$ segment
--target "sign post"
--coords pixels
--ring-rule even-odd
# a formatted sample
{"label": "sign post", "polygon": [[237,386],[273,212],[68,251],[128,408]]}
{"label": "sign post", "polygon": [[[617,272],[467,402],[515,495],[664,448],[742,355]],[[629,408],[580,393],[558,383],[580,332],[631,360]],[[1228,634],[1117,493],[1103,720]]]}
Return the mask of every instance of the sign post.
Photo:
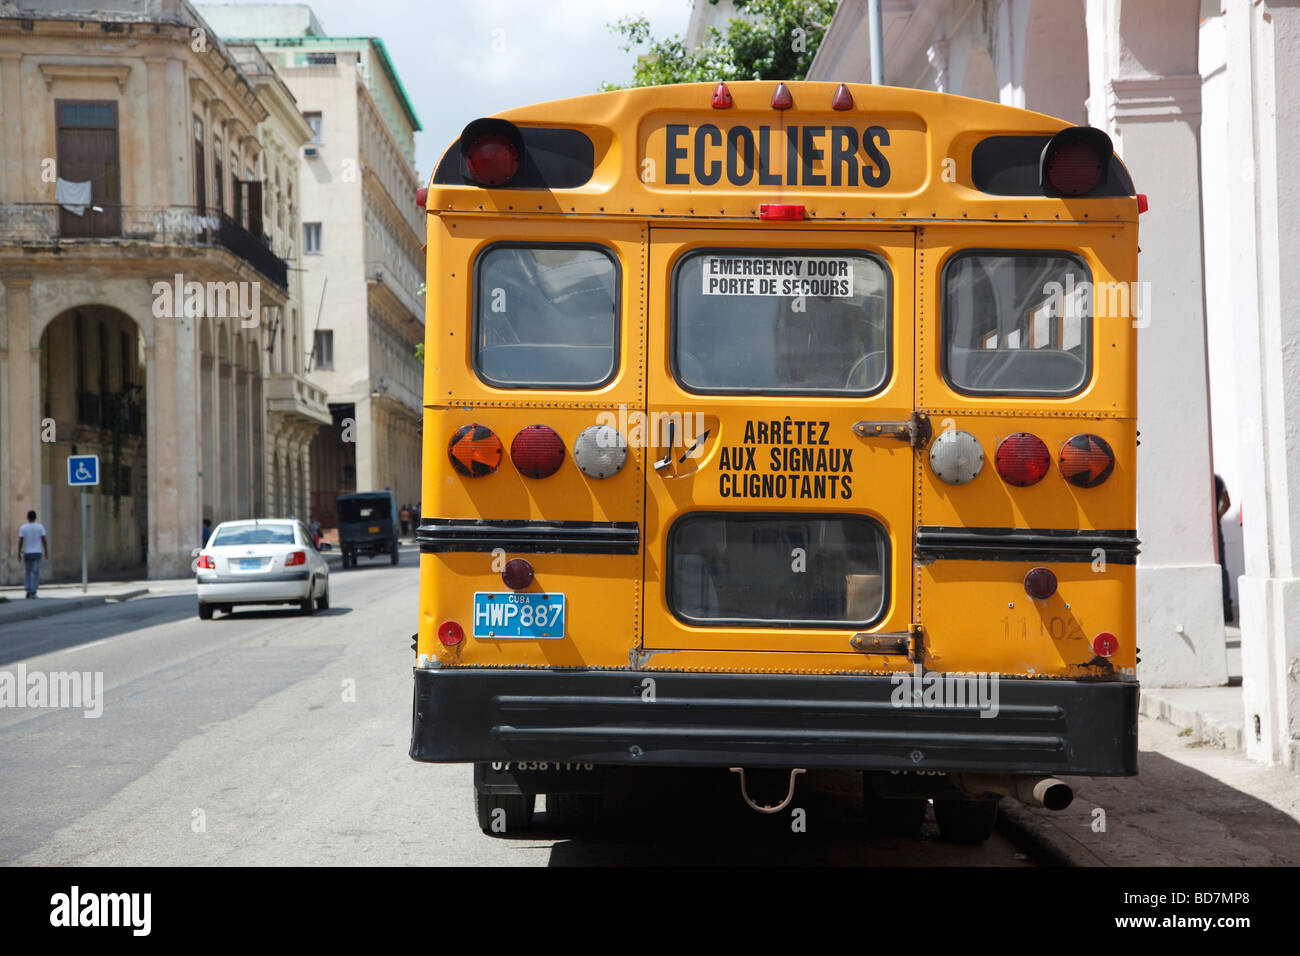
{"label": "sign post", "polygon": [[79,487],[81,502],[82,560],[82,585],[83,593],[87,592],[88,580],[87,566],[88,534],[86,487],[99,485],[99,461],[97,455],[72,455],[67,460],[69,487]]}

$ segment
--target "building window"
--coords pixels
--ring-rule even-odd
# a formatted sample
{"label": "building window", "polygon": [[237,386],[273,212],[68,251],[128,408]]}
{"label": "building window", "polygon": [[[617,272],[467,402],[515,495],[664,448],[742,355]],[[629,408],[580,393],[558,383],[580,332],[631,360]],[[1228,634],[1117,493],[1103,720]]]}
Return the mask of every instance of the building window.
{"label": "building window", "polygon": [[221,140],[215,136],[213,141],[214,161],[214,206],[219,211],[224,211],[223,194],[223,165],[221,157]]}
{"label": "building window", "polygon": [[332,330],[316,330],[314,334],[313,359],[312,365],[316,370],[333,370],[333,335]]}
{"label": "building window", "polygon": [[194,125],[195,203],[200,211],[206,206],[204,130],[203,122],[198,117],[194,117]]}
{"label": "building window", "polygon": [[304,112],[304,117],[311,129],[313,133],[312,143],[317,144],[322,143],[322,114],[319,112]]}
{"label": "building window", "polygon": [[321,228],[321,223],[317,222],[303,223],[304,241],[304,254],[319,254],[321,251],[322,233]]}
{"label": "building window", "polygon": [[336,65],[336,54],[332,53],[306,53],[304,57],[306,65]]}

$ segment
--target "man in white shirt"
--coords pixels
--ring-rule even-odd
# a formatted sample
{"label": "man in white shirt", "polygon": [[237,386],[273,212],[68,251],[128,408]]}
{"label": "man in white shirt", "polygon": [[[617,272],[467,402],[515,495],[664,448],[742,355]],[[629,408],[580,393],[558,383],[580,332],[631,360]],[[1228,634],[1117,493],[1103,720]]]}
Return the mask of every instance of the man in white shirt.
{"label": "man in white shirt", "polygon": [[28,511],[26,523],[19,527],[19,557],[24,562],[26,598],[36,598],[39,581],[42,556],[48,558],[48,544],[45,527],[36,522],[36,511]]}

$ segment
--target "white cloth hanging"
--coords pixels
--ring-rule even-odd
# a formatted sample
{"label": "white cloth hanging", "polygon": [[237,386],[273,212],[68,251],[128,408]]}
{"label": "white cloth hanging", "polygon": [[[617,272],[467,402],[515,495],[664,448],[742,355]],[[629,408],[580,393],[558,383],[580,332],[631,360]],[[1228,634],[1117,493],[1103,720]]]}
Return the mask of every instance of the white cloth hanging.
{"label": "white cloth hanging", "polygon": [[78,182],[71,182],[58,177],[56,184],[56,201],[66,210],[78,216],[82,216],[87,205],[92,201],[92,181]]}

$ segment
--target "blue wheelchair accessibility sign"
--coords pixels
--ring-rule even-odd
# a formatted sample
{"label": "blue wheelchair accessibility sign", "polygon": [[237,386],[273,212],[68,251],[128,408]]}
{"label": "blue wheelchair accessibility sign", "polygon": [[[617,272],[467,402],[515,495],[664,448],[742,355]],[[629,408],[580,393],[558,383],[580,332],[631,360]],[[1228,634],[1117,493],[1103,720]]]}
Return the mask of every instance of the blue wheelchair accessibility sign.
{"label": "blue wheelchair accessibility sign", "polygon": [[98,455],[80,455],[67,458],[68,476],[68,485],[73,486],[94,486],[99,484],[98,461]]}

